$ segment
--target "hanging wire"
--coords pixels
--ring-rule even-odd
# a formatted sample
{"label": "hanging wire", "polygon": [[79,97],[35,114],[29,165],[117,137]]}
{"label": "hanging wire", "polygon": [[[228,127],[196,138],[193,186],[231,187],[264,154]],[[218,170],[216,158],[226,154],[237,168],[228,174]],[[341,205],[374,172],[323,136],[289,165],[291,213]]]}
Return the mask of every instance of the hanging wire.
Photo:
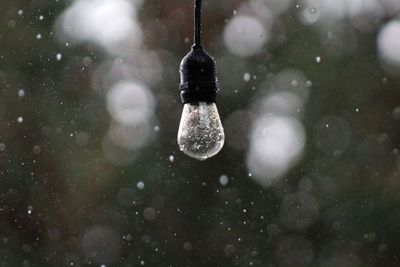
{"label": "hanging wire", "polygon": [[202,0],[195,0],[195,32],[194,41],[195,47],[201,47],[201,12]]}

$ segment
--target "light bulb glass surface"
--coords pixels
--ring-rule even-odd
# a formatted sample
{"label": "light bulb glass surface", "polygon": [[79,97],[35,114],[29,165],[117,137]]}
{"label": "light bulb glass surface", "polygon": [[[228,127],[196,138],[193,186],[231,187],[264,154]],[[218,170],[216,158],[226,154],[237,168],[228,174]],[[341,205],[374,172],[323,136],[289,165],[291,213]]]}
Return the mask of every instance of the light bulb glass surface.
{"label": "light bulb glass surface", "polygon": [[198,104],[191,103],[187,103],[184,105],[177,138],[180,149],[187,155],[198,160],[205,160],[217,154],[223,147],[225,139],[225,135],[216,104],[214,103],[199,102]]}

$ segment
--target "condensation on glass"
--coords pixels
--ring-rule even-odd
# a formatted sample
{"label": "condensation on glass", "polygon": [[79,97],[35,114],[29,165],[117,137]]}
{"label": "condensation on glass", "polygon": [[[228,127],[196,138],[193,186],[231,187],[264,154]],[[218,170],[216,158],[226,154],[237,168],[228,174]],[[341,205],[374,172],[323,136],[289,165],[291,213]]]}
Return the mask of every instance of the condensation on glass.
{"label": "condensation on glass", "polygon": [[209,103],[201,102],[197,104],[189,103],[185,104],[183,110],[179,128],[177,140],[180,148],[186,155],[199,160],[205,160],[217,154],[222,149],[225,140],[225,136],[223,128],[216,105],[215,103]]}

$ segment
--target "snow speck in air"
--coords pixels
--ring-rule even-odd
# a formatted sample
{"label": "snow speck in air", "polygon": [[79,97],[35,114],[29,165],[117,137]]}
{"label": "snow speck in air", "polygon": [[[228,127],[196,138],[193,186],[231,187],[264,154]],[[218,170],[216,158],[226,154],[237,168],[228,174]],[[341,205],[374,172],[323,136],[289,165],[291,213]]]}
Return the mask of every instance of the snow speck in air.
{"label": "snow speck in air", "polygon": [[18,96],[20,97],[24,97],[25,95],[25,91],[21,89],[21,90],[18,91]]}
{"label": "snow speck in air", "polygon": [[42,14],[40,17],[39,15],[39,20],[43,20],[44,18],[44,16]]}
{"label": "snow speck in air", "polygon": [[154,129],[155,132],[159,132],[160,131],[160,127],[159,126],[155,126]]}
{"label": "snow speck in air", "polygon": [[174,162],[175,160],[174,156],[172,155],[170,155],[168,159],[169,159],[170,162]]}
{"label": "snow speck in air", "polygon": [[249,82],[251,78],[251,77],[250,73],[245,73],[243,77],[243,78],[245,82]]}
{"label": "snow speck in air", "polygon": [[34,207],[30,205],[31,206],[28,206],[27,214],[28,212],[28,214],[32,214],[33,208]]}
{"label": "snow speck in air", "polygon": [[17,121],[20,123],[22,123],[23,122],[23,118],[22,117],[18,117]]}
{"label": "snow speck in air", "polygon": [[192,248],[192,244],[189,242],[185,242],[183,246],[185,250],[191,250]]}
{"label": "snow speck in air", "polygon": [[240,57],[248,57],[254,55],[261,50],[268,40],[267,36],[268,32],[263,23],[254,17],[246,16],[235,16],[229,21],[224,30],[224,42],[229,51],[233,54]]}
{"label": "snow speck in air", "polygon": [[222,186],[226,186],[228,184],[229,180],[228,176],[224,175],[221,175],[219,179],[219,181]]}
{"label": "snow speck in air", "polygon": [[141,190],[143,190],[145,186],[145,185],[143,181],[139,181],[137,184],[137,188]]}
{"label": "snow speck in air", "polygon": [[128,241],[132,241],[133,238],[131,234],[128,234],[123,238]]}
{"label": "snow speck in air", "polygon": [[23,10],[19,10],[18,13],[19,16],[22,16],[24,12]]}
{"label": "snow speck in air", "polygon": [[37,155],[41,153],[41,147],[39,145],[35,145],[33,148],[33,153]]}
{"label": "snow speck in air", "polygon": [[319,56],[315,58],[316,63],[320,63],[321,61],[321,56],[320,58]]}
{"label": "snow speck in air", "polygon": [[36,39],[40,40],[41,38],[42,40],[42,35],[41,34],[37,34],[36,37]]}
{"label": "snow speck in air", "polygon": [[0,152],[4,152],[6,148],[6,145],[4,143],[0,143]]}
{"label": "snow speck in air", "polygon": [[58,53],[57,53],[56,57],[57,61],[61,61],[62,57],[62,54]]}
{"label": "snow speck in air", "polygon": [[145,208],[143,212],[143,216],[146,220],[151,221],[155,220],[157,215],[156,210],[152,207],[149,207]]}

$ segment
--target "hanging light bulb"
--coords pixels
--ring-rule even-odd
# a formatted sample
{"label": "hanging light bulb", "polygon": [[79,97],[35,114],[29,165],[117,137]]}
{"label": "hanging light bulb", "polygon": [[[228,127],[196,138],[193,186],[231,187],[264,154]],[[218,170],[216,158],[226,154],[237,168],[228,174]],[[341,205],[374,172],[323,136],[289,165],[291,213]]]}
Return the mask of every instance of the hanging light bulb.
{"label": "hanging light bulb", "polygon": [[223,127],[219,115],[216,104],[219,92],[216,74],[216,64],[214,60],[203,48],[201,44],[201,0],[195,0],[195,42],[191,50],[183,59],[180,66],[180,74],[181,78],[180,89],[181,100],[184,105],[177,138],[180,149],[187,155],[199,160],[204,160],[217,154],[222,148],[224,144],[225,138]]}

